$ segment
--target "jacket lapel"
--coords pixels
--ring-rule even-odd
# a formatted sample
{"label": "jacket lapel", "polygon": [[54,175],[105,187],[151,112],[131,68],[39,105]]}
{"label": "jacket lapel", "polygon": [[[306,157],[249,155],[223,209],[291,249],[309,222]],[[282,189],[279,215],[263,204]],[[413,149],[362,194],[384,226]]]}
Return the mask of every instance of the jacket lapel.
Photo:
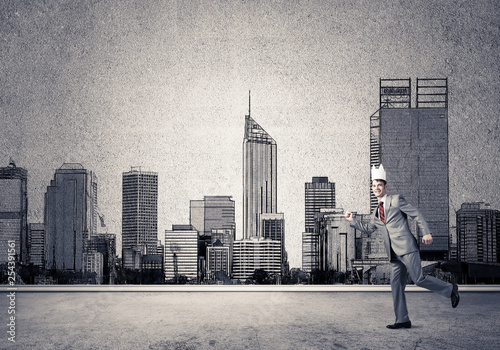
{"label": "jacket lapel", "polygon": [[386,201],[386,207],[384,209],[384,213],[386,220],[387,221],[392,202],[392,195],[388,195]]}

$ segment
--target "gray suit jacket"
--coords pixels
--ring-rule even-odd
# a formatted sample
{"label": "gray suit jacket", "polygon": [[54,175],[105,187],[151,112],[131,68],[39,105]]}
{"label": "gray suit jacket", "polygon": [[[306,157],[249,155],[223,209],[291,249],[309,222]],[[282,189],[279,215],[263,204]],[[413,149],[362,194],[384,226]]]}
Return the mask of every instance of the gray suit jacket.
{"label": "gray suit jacket", "polygon": [[397,256],[401,256],[413,252],[419,251],[417,242],[415,238],[412,234],[409,228],[407,216],[417,221],[423,236],[430,233],[428,225],[419,210],[413,206],[407,203],[403,196],[399,195],[387,195],[384,211],[385,217],[385,224],[379,219],[377,214],[378,210],[376,210],[372,213],[370,222],[367,224],[362,223],[358,218],[354,218],[350,225],[359,230],[369,234],[373,232],[377,229],[381,231],[386,251],[390,260],[391,258],[391,248]]}

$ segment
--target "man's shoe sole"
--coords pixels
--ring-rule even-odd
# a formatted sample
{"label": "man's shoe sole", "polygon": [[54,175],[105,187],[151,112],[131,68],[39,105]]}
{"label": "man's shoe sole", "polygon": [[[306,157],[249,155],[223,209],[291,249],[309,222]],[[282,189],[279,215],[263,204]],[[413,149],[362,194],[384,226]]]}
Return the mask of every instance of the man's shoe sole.
{"label": "man's shoe sole", "polygon": [[407,328],[405,329],[411,328],[411,321],[407,321],[409,322],[399,323],[397,323],[390,325],[385,326],[389,329],[396,329]]}

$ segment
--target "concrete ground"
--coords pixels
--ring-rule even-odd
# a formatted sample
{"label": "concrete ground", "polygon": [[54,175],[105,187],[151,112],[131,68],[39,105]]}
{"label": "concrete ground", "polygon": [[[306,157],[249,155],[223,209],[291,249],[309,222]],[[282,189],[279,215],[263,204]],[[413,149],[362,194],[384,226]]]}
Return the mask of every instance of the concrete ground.
{"label": "concrete ground", "polygon": [[[406,297],[413,325],[412,329],[388,330],[385,326],[394,321],[390,291],[386,288],[379,291],[360,290],[350,291],[292,291],[284,292],[274,291],[204,292],[199,291],[155,292],[148,291],[114,292],[38,292],[17,290],[16,295],[15,344],[8,340],[9,297],[0,298],[1,349],[232,349],[454,349],[500,349],[500,292],[479,292],[464,287],[458,308],[453,309],[449,300],[434,294],[411,288]],[[2,287],[2,294],[8,295],[6,289]]]}

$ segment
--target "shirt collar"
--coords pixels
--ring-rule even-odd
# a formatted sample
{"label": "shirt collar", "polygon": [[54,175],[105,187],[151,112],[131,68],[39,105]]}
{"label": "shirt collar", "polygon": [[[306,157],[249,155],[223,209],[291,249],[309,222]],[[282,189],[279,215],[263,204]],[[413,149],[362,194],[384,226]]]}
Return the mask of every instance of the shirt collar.
{"label": "shirt collar", "polygon": [[383,202],[384,207],[385,209],[386,205],[387,194],[385,194],[381,201],[378,202]]}

